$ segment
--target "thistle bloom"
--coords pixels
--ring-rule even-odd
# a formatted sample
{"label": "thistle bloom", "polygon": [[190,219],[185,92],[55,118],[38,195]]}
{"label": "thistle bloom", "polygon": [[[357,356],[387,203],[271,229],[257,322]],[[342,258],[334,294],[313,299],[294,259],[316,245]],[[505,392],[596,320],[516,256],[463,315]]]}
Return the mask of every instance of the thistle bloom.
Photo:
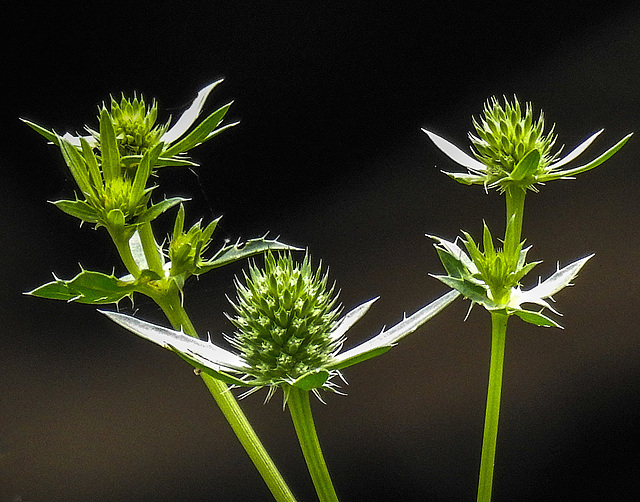
{"label": "thistle bloom", "polygon": [[475,134],[469,133],[472,146],[472,157],[447,140],[428,130],[422,129],[440,150],[457,163],[468,169],[467,173],[445,173],[457,181],[467,185],[478,184],[504,191],[513,186],[536,190],[536,185],[558,179],[572,179],[576,175],[594,168],[601,164],[619,150],[632,135],[629,134],[608,150],[590,162],[581,166],[569,169],[560,169],[575,159],[585,151],[604,130],[597,131],[563,158],[560,157],[560,150],[552,152],[556,139],[553,128],[545,134],[544,116],[541,111],[536,121],[531,103],[527,103],[524,112],[516,97],[512,103],[505,100],[504,108],[494,96],[485,104],[484,115],[479,121],[473,120]]}
{"label": "thistle bloom", "polygon": [[[153,187],[148,187],[148,180],[156,168],[163,166],[195,166],[185,155],[187,151],[212,138],[235,123],[219,127],[231,103],[224,106],[212,113],[188,133],[198,117],[209,94],[222,81],[220,80],[201,89],[195,100],[170,129],[168,123],[156,127],[157,109],[155,102],[148,107],[142,97],[129,100],[124,97],[118,102],[112,98],[110,108],[102,105],[99,116],[99,132],[88,128],[89,136],[75,136],[68,133],[62,136],[29,121],[24,121],[37,132],[60,147],[65,161],[83,196],[74,201],[63,200],[54,202],[61,210],[86,222],[106,227],[113,235],[123,234],[129,239],[135,229],[134,225],[148,223],[160,214],[185,199],[174,197],[149,207]],[[122,232],[126,226],[126,235]]]}
{"label": "thistle bloom", "polygon": [[[221,79],[202,88],[187,110],[181,115],[174,125],[170,127],[170,121],[160,126],[155,126],[157,115],[157,108],[155,100],[150,108],[146,106],[143,98],[130,100],[123,96],[120,102],[111,99],[110,111],[103,105],[100,111],[100,119],[106,111],[112,121],[121,157],[121,162],[125,165],[137,165],[145,152],[162,143],[163,145],[155,167],[166,166],[193,166],[198,165],[187,159],[185,155],[187,151],[207,141],[230,127],[237,125],[237,121],[218,127],[232,103],[228,103],[208,116],[187,134],[197,120],[210,93],[223,80]],[[101,149],[100,133],[87,126],[85,128],[89,134],[84,136],[67,133],[60,137],[55,133],[27,120],[22,120],[33,129],[55,144],[59,144],[62,140],[81,150],[83,139],[90,147]]]}
{"label": "thistle bloom", "polygon": [[291,387],[313,392],[319,397],[319,389],[335,391],[337,386],[332,380],[344,368],[386,352],[402,338],[412,332],[454,300],[460,293],[451,291],[368,341],[346,351],[342,350],[346,332],[366,313],[377,298],[367,301],[341,317],[332,288],[327,288],[327,275],[321,273],[320,268],[314,271],[307,255],[301,265],[294,262],[289,253],[276,256],[266,254],[264,271],[252,264],[244,285],[237,281],[238,299],[234,306],[237,315],[230,318],[237,331],[227,339],[237,352],[230,351],[211,342],[196,339],[179,332],[145,322],[127,315],[111,312],[103,312],[111,319],[140,336],[176,352],[191,364],[204,372],[235,386],[252,387],[246,395],[265,386],[269,388],[267,400],[281,387],[286,400]]}

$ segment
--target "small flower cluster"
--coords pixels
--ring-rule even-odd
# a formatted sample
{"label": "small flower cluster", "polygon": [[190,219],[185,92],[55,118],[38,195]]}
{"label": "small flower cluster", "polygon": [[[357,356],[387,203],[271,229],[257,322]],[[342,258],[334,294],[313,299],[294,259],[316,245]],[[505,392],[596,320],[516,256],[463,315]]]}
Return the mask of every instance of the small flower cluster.
{"label": "small flower cluster", "polygon": [[485,225],[482,251],[468,233],[464,233],[465,237],[462,241],[467,253],[456,243],[437,237],[432,237],[436,242],[436,249],[447,274],[433,276],[471,300],[471,306],[478,303],[490,311],[501,311],[509,315],[516,315],[526,322],[545,327],[562,327],[556,322],[541,311],[526,310],[522,304],[534,304],[558,314],[546,300],[569,285],[592,255],[576,261],[560,269],[544,281],[539,281],[538,285],[527,291],[522,291],[520,280],[540,262],[525,263],[529,248],[518,247],[517,254],[513,255],[495,247],[488,229]]}
{"label": "small flower cluster", "polygon": [[153,186],[148,187],[148,182],[155,169],[164,166],[191,166],[196,165],[185,157],[187,151],[212,138],[235,123],[220,126],[231,102],[212,113],[188,133],[198,117],[209,94],[220,81],[204,87],[191,105],[170,129],[168,123],[156,127],[157,107],[155,101],[149,108],[142,97],[130,100],[123,96],[119,103],[111,98],[110,110],[104,105],[100,108],[98,132],[86,126],[88,136],[77,136],[67,133],[61,136],[34,123],[24,120],[28,125],[60,148],[66,163],[83,196],[74,201],[62,200],[54,203],[63,211],[86,222],[106,227],[112,234],[121,232],[126,225],[126,239],[130,238],[137,224],[149,222],[168,209],[185,199],[174,198],[149,207]]}

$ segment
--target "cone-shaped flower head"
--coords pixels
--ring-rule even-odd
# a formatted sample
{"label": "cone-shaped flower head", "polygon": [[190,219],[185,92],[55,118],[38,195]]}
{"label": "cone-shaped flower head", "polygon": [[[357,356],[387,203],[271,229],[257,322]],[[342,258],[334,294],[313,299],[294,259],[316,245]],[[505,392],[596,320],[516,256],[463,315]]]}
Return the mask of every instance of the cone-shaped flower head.
{"label": "cone-shaped flower head", "polygon": [[[123,94],[119,103],[111,97],[110,112],[121,156],[134,155],[142,155],[161,141],[162,136],[168,128],[168,124],[154,127],[157,117],[157,106],[155,101],[148,108],[142,95],[139,100],[135,94],[133,100],[127,99]],[[99,136],[95,139],[99,142]]]}
{"label": "cone-shaped flower head", "polygon": [[511,103],[505,98],[504,106],[494,97],[485,104],[483,116],[479,120],[473,119],[475,134],[469,133],[472,146],[473,157],[469,155],[445,139],[430,131],[423,129],[437,147],[453,160],[468,169],[468,173],[445,173],[459,182],[465,184],[478,184],[504,191],[511,187],[519,187],[537,191],[536,185],[558,179],[571,179],[576,175],[594,168],[601,164],[621,148],[632,135],[629,134],[608,150],[592,161],[584,165],[569,169],[559,169],[572,161],[586,150],[602,131],[598,131],[563,158],[559,158],[560,149],[554,152],[553,148],[556,138],[552,128],[545,133],[544,115],[541,111],[536,119],[532,105],[528,102],[523,109],[516,97]]}
{"label": "cone-shaped flower head", "polygon": [[[251,265],[244,285],[237,281],[238,300],[234,305],[236,316],[230,318],[237,330],[228,340],[237,349],[255,383],[274,387],[283,384],[289,384],[312,371],[326,366],[343,343],[342,337],[336,338],[331,335],[341,309],[336,306],[337,297],[327,285],[327,274],[322,274],[320,267],[314,271],[309,256],[305,256],[302,264],[295,263],[289,253],[276,256],[267,252],[263,270]],[[323,387],[331,388],[332,383],[328,379]]]}
{"label": "cone-shaped flower head", "polygon": [[469,134],[472,143],[475,149],[474,156],[486,166],[489,184],[495,184],[510,176],[521,161],[535,149],[540,157],[535,171],[529,174],[533,176],[543,173],[556,156],[551,153],[556,137],[553,133],[553,126],[549,132],[545,133],[544,117],[542,111],[536,121],[531,103],[527,103],[524,116],[519,102],[515,96],[512,104],[505,99],[504,109],[494,96],[485,105],[484,114],[479,123],[474,117],[473,122],[477,135]]}

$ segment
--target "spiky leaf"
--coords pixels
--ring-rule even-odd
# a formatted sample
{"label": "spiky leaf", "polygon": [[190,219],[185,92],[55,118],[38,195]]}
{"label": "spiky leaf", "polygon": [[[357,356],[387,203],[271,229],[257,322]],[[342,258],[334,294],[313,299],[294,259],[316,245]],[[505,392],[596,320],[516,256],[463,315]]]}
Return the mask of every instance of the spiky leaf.
{"label": "spiky leaf", "polygon": [[135,289],[134,283],[121,280],[112,275],[107,275],[99,272],[83,270],[76,277],[67,281],[58,279],[33,290],[27,294],[43,298],[62,300],[69,302],[73,301],[88,304],[102,304],[117,303],[126,297],[131,297]]}

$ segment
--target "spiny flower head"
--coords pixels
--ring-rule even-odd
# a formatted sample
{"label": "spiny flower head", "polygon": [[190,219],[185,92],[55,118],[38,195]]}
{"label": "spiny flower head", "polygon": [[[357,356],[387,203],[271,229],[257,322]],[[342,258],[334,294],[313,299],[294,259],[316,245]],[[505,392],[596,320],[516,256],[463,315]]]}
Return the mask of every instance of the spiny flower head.
{"label": "spiny flower head", "polygon": [[524,116],[517,98],[510,104],[505,97],[505,106],[501,106],[497,98],[493,97],[485,103],[484,115],[479,122],[473,117],[473,123],[477,136],[468,134],[475,149],[474,156],[487,167],[489,183],[499,183],[503,179],[509,177],[519,163],[532,151],[537,150],[540,156],[536,171],[529,174],[533,176],[544,171],[556,157],[551,151],[556,139],[552,126],[550,133],[545,133],[544,115],[541,111],[536,121],[534,117],[533,106],[527,102]]}
{"label": "spiny flower head", "polygon": [[466,173],[444,172],[460,183],[469,185],[476,184],[482,185],[486,188],[497,188],[501,193],[512,188],[537,191],[537,186],[558,179],[573,179],[575,175],[588,171],[600,165],[619,150],[632,135],[627,135],[612,147],[593,160],[581,166],[568,169],[560,168],[575,159],[585,151],[604,130],[601,130],[593,134],[563,158],[559,158],[559,151],[551,152],[557,138],[552,129],[545,133],[544,116],[542,112],[535,119],[532,104],[526,103],[524,111],[516,97],[512,103],[506,100],[503,107],[494,96],[485,104],[483,117],[479,120],[472,119],[476,134],[469,133],[473,156],[469,155],[449,141],[428,130],[422,129],[438,148],[455,162],[468,169]]}
{"label": "spiny flower head", "polygon": [[[216,344],[210,339],[206,341],[117,312],[103,312],[111,319],[136,334],[176,353],[199,370],[230,385],[250,388],[244,395],[269,386],[267,400],[280,388],[284,390],[285,404],[292,387],[307,391],[312,391],[320,399],[319,389],[336,391],[337,385],[331,382],[331,378],[340,374],[343,369],[385,353],[403,338],[417,329],[458,297],[459,291],[450,291],[389,328],[383,328],[377,335],[347,350],[342,350],[345,333],[366,314],[377,298],[365,302],[338,318],[339,308],[332,288],[327,288],[327,276],[318,269],[314,271],[307,255],[301,265],[294,262],[289,254],[274,255],[266,254],[264,271],[251,266],[244,285],[238,283],[238,299],[235,305],[236,316],[231,319],[238,331],[226,339],[238,350],[231,351]],[[227,260],[222,255],[219,260]]]}
{"label": "spiny flower head", "polygon": [[[230,318],[237,330],[228,340],[237,349],[256,385],[270,385],[270,396],[279,385],[285,389],[299,378],[313,371],[327,366],[343,342],[342,338],[333,338],[331,333],[340,312],[334,289],[327,286],[328,274],[322,274],[320,266],[314,272],[309,255],[305,256],[302,264],[295,263],[289,253],[276,256],[268,252],[265,256],[264,269],[258,269],[255,264],[251,265],[244,285],[237,281],[238,301],[233,305],[237,315]],[[323,388],[330,389],[334,387],[328,379]]]}
{"label": "spiny flower head", "polygon": [[[142,155],[160,141],[162,136],[168,128],[168,124],[154,127],[157,117],[157,107],[155,99],[151,106],[147,107],[143,97],[138,98],[135,94],[133,100],[127,99],[123,94],[119,103],[112,96],[110,106],[110,115],[112,119],[121,156],[134,155]],[[105,110],[107,105],[102,105]]]}

